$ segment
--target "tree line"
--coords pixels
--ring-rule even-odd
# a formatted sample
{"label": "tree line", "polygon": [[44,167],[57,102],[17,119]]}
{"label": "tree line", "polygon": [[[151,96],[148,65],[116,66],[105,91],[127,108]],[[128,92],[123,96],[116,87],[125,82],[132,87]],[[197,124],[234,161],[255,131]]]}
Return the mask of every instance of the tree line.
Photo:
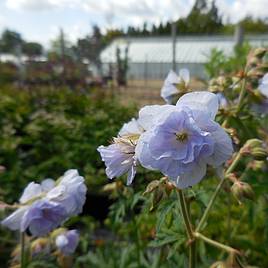
{"label": "tree line", "polygon": [[[64,33],[61,32],[57,40],[54,40],[50,49],[50,53],[59,54],[64,53],[72,57],[78,58],[87,58],[96,63],[96,55],[99,55],[100,51],[115,38],[120,37],[134,37],[163,36],[168,36],[171,32],[172,22],[167,22],[149,26],[146,22],[140,27],[129,26],[125,29],[108,29],[106,33],[102,33],[99,27],[95,25],[91,34],[77,40],[75,44],[70,44],[64,36]],[[197,34],[201,35],[216,34],[233,34],[235,26],[236,25],[229,22],[223,24],[223,19],[218,8],[215,3],[215,0],[211,1],[205,0],[196,0],[190,12],[186,17],[178,19],[175,23],[177,30],[177,35],[188,35]],[[41,44],[34,42],[28,42],[24,40],[19,33],[9,30],[4,30],[0,39],[0,53],[9,53],[16,54],[21,53],[30,57],[42,55],[44,50]],[[255,19],[249,16],[240,21],[245,33],[250,34],[262,34],[268,32],[268,19]]]}

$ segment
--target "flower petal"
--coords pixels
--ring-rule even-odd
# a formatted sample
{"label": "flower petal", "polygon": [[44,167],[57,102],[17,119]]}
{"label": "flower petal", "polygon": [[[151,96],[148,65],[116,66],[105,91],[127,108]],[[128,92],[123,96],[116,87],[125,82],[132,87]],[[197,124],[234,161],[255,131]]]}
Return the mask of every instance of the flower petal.
{"label": "flower petal", "polygon": [[258,87],[261,93],[268,98],[268,73],[266,73],[263,77],[260,82],[259,87]]}
{"label": "flower petal", "polygon": [[209,115],[211,119],[214,119],[217,113],[219,105],[217,96],[213,93],[205,91],[198,91],[194,92],[188,93],[182,96],[178,101],[176,105],[178,107],[187,107],[194,110],[201,110],[205,112]]}
{"label": "flower petal", "polygon": [[180,83],[180,79],[176,73],[172,70],[170,70],[167,77],[164,82],[164,84],[176,84]]}
{"label": "flower petal", "polygon": [[132,120],[127,123],[125,123],[121,129],[118,134],[119,136],[130,135],[136,134],[140,135],[143,131],[142,127],[139,124],[137,120],[133,118]]}
{"label": "flower petal", "polygon": [[224,130],[220,125],[218,125],[217,130],[211,133],[212,137],[213,138],[215,142],[214,147],[214,151],[212,155],[208,158],[208,164],[213,165],[211,166],[217,167],[219,166],[228,160],[232,156],[233,152],[233,148],[232,141],[230,137]]}
{"label": "flower petal", "polygon": [[172,179],[171,179],[175,184],[178,188],[182,189],[187,188],[196,184],[200,182],[205,175],[206,173],[206,163],[204,162],[198,162],[200,163],[196,163],[194,167],[188,172],[186,172],[178,177],[176,180]]}
{"label": "flower petal", "polygon": [[144,107],[140,109],[139,114],[138,123],[145,129],[143,130],[148,130],[156,123],[159,118],[160,117],[164,117],[162,116],[170,111],[175,109],[175,107],[174,105],[170,105],[166,104],[168,105],[152,105],[144,106]]}
{"label": "flower petal", "polygon": [[188,85],[190,81],[190,73],[188,69],[182,68],[184,69],[180,69],[179,73],[179,77],[184,81],[186,85]]}
{"label": "flower petal", "polygon": [[7,227],[12,230],[18,230],[22,227],[21,226],[22,219],[24,215],[29,208],[29,206],[23,206],[15,211],[1,222],[1,224]]}
{"label": "flower petal", "polygon": [[42,189],[41,185],[34,182],[32,182],[28,184],[26,188],[25,188],[21,197],[19,200],[19,202],[23,204],[36,197],[41,195],[42,191]]}

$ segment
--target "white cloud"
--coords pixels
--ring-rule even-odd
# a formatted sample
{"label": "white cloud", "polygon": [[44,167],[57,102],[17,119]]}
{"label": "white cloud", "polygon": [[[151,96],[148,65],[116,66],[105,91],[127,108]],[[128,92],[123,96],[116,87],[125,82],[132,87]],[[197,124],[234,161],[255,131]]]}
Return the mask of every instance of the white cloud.
{"label": "white cloud", "polygon": [[[69,36],[69,40],[73,41],[77,38],[89,33],[90,24],[98,24],[103,31],[108,28],[113,27],[125,27],[129,25],[140,26],[145,22],[158,24],[170,20],[174,20],[186,16],[196,0],[98,0],[4,0],[3,8],[7,11],[4,15],[7,19],[0,17],[0,31],[5,27],[9,27],[7,20],[12,21],[12,28],[22,32],[25,37],[30,40],[37,40],[47,44],[49,40],[58,35],[59,27],[62,27]],[[216,4],[225,21],[228,19],[232,22],[236,22],[248,15],[255,17],[268,17],[268,0],[216,0]],[[21,11],[20,15],[27,16],[28,21],[33,20],[34,24],[26,29],[25,26],[14,20],[15,17],[14,12]],[[42,12],[42,21],[47,20],[47,26],[43,26],[42,31],[36,30],[39,24],[36,21],[36,12],[47,11],[50,12]],[[53,15],[53,22],[50,22],[50,14]],[[26,15],[23,11],[28,11]],[[67,15],[71,15],[70,19]]]}
{"label": "white cloud", "polygon": [[268,17],[268,0],[235,0],[231,2],[230,0],[217,0],[216,4],[219,8],[219,9],[225,20],[229,19],[230,21],[235,23],[247,16],[249,15],[255,18],[259,18],[259,17],[263,18]]}
{"label": "white cloud", "polygon": [[54,2],[50,0],[7,0],[6,2],[6,6],[11,9],[21,10],[30,10],[34,11],[51,9],[56,7]]}
{"label": "white cloud", "polygon": [[[110,25],[118,26],[123,23],[138,25],[140,25],[145,21],[155,23],[185,16],[190,10],[195,0],[166,0],[162,1],[154,0],[77,0],[6,0],[6,6],[11,9],[34,11],[40,11],[58,8],[59,9],[73,8],[78,11],[90,13],[102,17],[105,24]],[[232,22],[236,22],[247,15],[251,15],[255,17],[264,17],[268,16],[268,0],[217,0],[217,4],[219,7],[221,13],[225,19],[229,18]]]}

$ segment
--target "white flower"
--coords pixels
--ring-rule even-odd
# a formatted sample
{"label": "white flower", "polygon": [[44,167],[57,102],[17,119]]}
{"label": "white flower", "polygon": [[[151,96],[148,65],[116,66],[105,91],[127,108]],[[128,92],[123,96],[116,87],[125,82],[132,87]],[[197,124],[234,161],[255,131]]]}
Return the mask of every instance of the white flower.
{"label": "white flower", "polygon": [[172,70],[170,70],[170,71],[166,79],[165,78],[164,84],[161,90],[161,96],[168,104],[172,104],[174,97],[179,94],[179,89],[174,85],[178,84],[177,85],[181,84],[183,87],[187,87],[189,85],[190,77],[189,70],[185,69],[181,69],[179,72],[179,76]]}

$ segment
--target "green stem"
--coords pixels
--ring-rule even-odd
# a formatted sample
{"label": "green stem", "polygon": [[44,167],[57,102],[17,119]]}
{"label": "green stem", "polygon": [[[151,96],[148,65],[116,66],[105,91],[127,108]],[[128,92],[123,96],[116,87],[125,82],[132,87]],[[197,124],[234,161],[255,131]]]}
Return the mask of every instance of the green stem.
{"label": "green stem", "polygon": [[21,250],[20,254],[21,252],[20,261],[21,263],[20,268],[26,268],[25,261],[25,233],[23,232],[21,232],[20,237]]}
{"label": "green stem", "polygon": [[232,162],[232,163],[226,171],[225,173],[225,177],[231,173],[235,169],[239,162],[241,157],[242,157],[241,153],[239,152],[238,152],[233,161]]}
{"label": "green stem", "polygon": [[209,202],[207,207],[206,208],[204,213],[196,229],[196,232],[199,232],[203,227],[207,219],[209,213],[213,205],[218,194],[222,187],[225,182],[225,177],[223,180],[222,178],[219,184],[218,184],[216,189],[213,194]]}
{"label": "green stem", "polygon": [[237,112],[238,114],[241,109],[244,97],[246,93],[246,80],[247,80],[245,76],[243,79],[241,91],[239,96],[237,109],[236,113]]}
{"label": "green stem", "polygon": [[184,194],[183,194],[182,190],[178,189],[177,192],[178,197],[180,202],[180,206],[181,212],[183,218],[187,233],[189,239],[191,240],[195,239],[194,238],[192,227],[190,221],[189,214],[188,216],[187,206],[185,200]]}
{"label": "green stem", "polygon": [[189,268],[195,268],[196,266],[196,250],[195,239],[190,220],[188,209],[184,195],[182,191],[183,190],[178,189],[176,192],[180,202],[180,208],[183,219],[186,229],[188,237],[190,241],[189,246]]}
{"label": "green stem", "polygon": [[203,215],[196,229],[196,232],[199,232],[203,227],[207,219],[209,213],[214,203],[216,198],[225,182],[226,176],[232,172],[234,170],[238,163],[241,157],[241,156],[240,152],[238,152],[235,158],[230,166],[225,173],[225,175],[223,179],[221,179],[221,180],[213,194],[209,202],[208,206],[207,206]]}
{"label": "green stem", "polygon": [[194,234],[197,239],[200,239],[209,244],[215,247],[225,251],[229,253],[234,254],[240,255],[239,251],[229,246],[222,244],[207,237],[197,232],[194,233]]}
{"label": "green stem", "polygon": [[196,266],[196,241],[194,240],[192,240],[189,246],[189,268],[195,268]]}

